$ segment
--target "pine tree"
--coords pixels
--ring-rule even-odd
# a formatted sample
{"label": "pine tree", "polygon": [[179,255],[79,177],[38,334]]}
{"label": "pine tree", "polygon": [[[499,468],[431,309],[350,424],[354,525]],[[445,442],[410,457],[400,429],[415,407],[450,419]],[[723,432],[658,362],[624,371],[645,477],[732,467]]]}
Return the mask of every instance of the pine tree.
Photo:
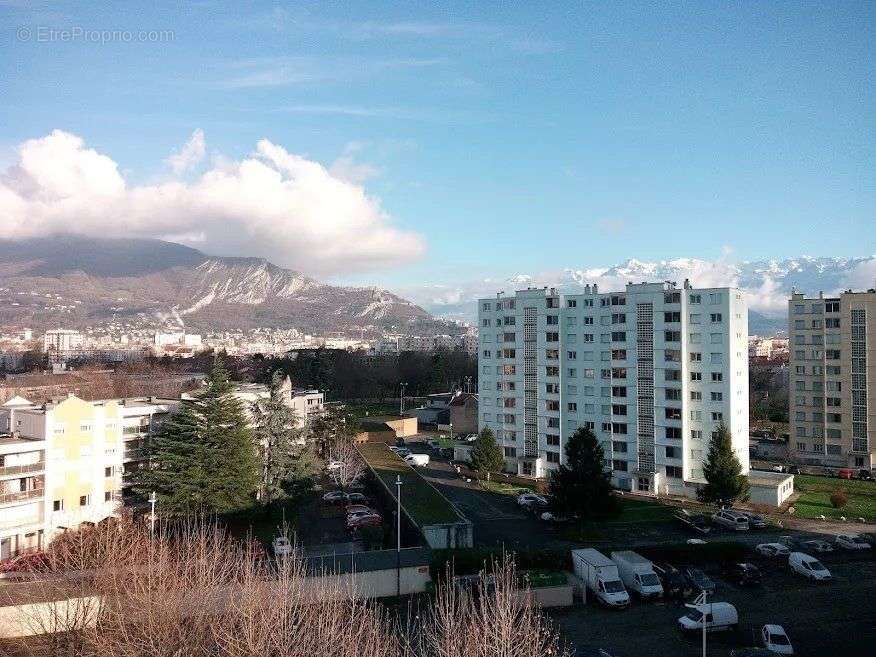
{"label": "pine tree", "polygon": [[147,496],[152,490],[157,494],[159,508],[170,515],[182,515],[201,512],[225,514],[242,510],[252,505],[258,483],[258,471],[255,450],[242,403],[232,395],[233,388],[221,360],[217,357],[205,383],[205,389],[190,400],[183,400],[178,410],[166,422],[149,446],[149,467],[139,473],[135,481],[135,491]]}
{"label": "pine tree", "polygon": [[616,498],[612,493],[610,474],[606,471],[604,463],[604,451],[590,428],[581,427],[568,440],[565,450],[565,462],[551,474],[550,489],[554,507],[558,512],[575,514],[584,519],[610,515],[617,512],[618,507]]}
{"label": "pine tree", "polygon": [[723,422],[712,435],[708,455],[703,467],[703,472],[707,483],[698,492],[699,499],[704,502],[728,505],[738,500],[744,500],[748,498],[749,490],[748,478],[742,473],[742,466],[733,449],[731,434]]}
{"label": "pine tree", "polygon": [[504,467],[504,456],[502,448],[497,445],[494,432],[488,427],[484,427],[480,432],[472,447],[470,454],[470,461],[473,469],[482,472],[500,472]]}
{"label": "pine tree", "polygon": [[287,498],[291,489],[298,488],[311,479],[316,472],[317,465],[315,457],[303,444],[302,431],[297,428],[295,411],[283,400],[282,375],[276,371],[272,378],[269,399],[256,401],[252,404],[253,433],[261,461],[262,473],[259,489],[259,499],[263,504],[268,505],[277,500]]}

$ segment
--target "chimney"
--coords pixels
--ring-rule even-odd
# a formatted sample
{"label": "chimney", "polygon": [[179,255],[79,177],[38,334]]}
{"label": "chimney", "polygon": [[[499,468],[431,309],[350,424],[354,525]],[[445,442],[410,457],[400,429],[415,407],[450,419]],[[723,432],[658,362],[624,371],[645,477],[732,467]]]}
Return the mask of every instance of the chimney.
{"label": "chimney", "polygon": [[593,294],[598,294],[598,286],[595,282],[593,285]]}

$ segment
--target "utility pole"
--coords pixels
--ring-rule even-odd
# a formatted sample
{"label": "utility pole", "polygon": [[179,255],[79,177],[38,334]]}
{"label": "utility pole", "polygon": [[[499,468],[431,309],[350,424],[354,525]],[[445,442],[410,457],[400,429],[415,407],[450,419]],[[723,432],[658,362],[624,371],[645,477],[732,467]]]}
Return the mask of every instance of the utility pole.
{"label": "utility pole", "polygon": [[401,497],[401,489],[402,483],[400,475],[397,475],[396,485],[397,489],[397,509],[396,513],[397,527],[396,526],[397,534],[397,597],[400,597],[400,561],[401,539],[401,505],[400,501]]}
{"label": "utility pole", "polygon": [[408,383],[402,382],[400,384],[401,391],[400,398],[400,416],[404,414],[404,395],[407,384]]}
{"label": "utility pole", "polygon": [[[707,657],[707,615],[706,610],[707,598],[707,594],[704,590],[692,603],[685,603],[686,607],[699,610],[701,612],[702,642],[702,657]],[[711,605],[709,605],[709,611],[711,611]]]}

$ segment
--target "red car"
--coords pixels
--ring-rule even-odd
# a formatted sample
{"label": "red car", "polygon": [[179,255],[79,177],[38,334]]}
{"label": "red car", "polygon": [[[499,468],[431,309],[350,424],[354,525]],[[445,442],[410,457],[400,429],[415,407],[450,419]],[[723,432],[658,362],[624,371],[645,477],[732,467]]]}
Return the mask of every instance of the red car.
{"label": "red car", "polygon": [[357,517],[348,521],[347,525],[350,530],[356,530],[368,526],[379,526],[382,522],[381,516],[375,514],[366,515]]}
{"label": "red car", "polygon": [[854,474],[851,469],[840,469],[837,473],[837,477],[849,480],[853,478]]}
{"label": "red car", "polygon": [[0,563],[0,573],[31,572],[35,572],[47,569],[50,565],[48,556],[42,552],[23,554]]}

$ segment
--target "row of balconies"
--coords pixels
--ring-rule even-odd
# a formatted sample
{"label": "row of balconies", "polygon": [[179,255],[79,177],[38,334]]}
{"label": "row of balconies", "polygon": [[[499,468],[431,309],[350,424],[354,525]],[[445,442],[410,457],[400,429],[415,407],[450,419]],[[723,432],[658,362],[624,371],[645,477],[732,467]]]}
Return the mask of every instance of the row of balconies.
{"label": "row of balconies", "polygon": [[5,476],[37,473],[43,471],[45,468],[45,460],[41,459],[40,461],[33,463],[18,465],[0,466],[0,477]]}
{"label": "row of balconies", "polygon": [[0,504],[16,503],[29,500],[41,499],[44,495],[44,488],[35,488],[27,491],[18,491],[14,492],[0,493]]}

